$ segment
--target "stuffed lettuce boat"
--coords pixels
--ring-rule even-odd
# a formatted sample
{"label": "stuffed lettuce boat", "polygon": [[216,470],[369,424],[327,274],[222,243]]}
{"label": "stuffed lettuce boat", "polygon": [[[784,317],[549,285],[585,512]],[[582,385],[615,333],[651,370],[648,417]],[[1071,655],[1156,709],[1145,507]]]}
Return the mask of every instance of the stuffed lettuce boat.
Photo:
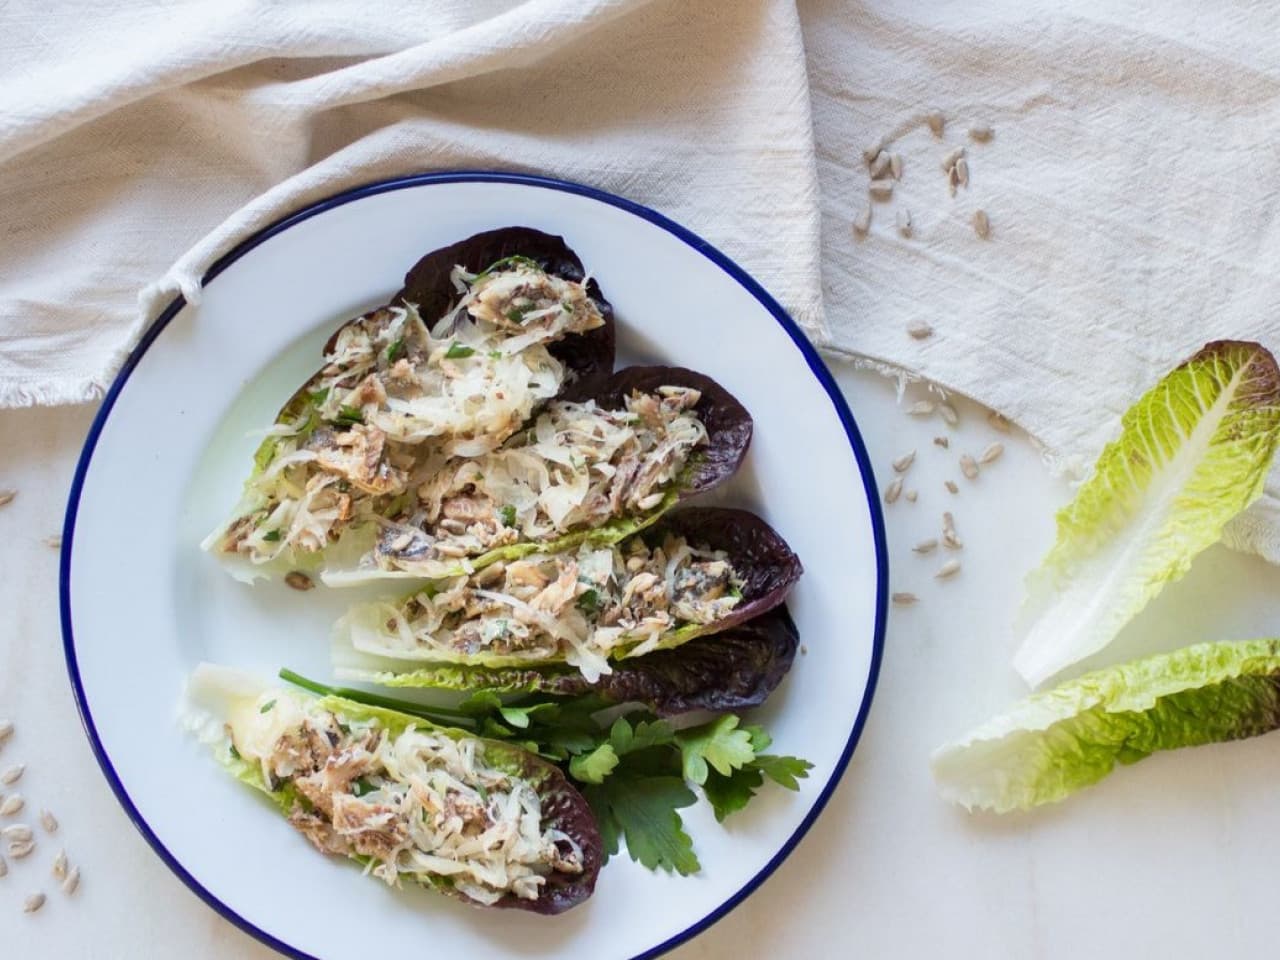
{"label": "stuffed lettuce boat", "polygon": [[677,366],[630,367],[615,373],[591,399],[554,401],[526,427],[493,452],[431,464],[377,521],[378,531],[374,546],[352,565],[334,562],[322,574],[327,585],[340,586],[387,578],[445,579],[462,576],[535,553],[559,553],[583,545],[613,544],[655,522],[676,503],[717,486],[739,469],[752,435],[752,418],[736,399],[710,377]]}
{"label": "stuffed lettuce boat", "polygon": [[241,580],[315,566],[334,543],[355,531],[364,531],[444,459],[480,455],[498,448],[552,398],[586,396],[598,390],[612,368],[615,332],[611,308],[564,240],[523,227],[486,232],[428,255],[409,272],[405,286],[390,303],[344,324],[326,343],[323,366],[286,404],[255,456],[255,469],[232,516],[204,541]]}
{"label": "stuffed lettuce boat", "polygon": [[184,721],[234,776],[268,796],[320,852],[362,862],[366,872],[396,887],[408,880],[477,905],[518,908],[545,914],[561,913],[590,897],[601,865],[602,841],[588,803],[557,767],[518,746],[435,725],[421,718],[332,696],[319,698],[268,683],[241,671],[202,663],[189,680]]}
{"label": "stuffed lettuce boat", "polygon": [[439,686],[443,675],[432,669],[444,664],[486,668],[574,668],[589,686],[613,672],[615,663],[679,647],[700,636],[722,633],[780,605],[803,571],[799,560],[779,534],[750,511],[722,508],[693,508],[675,512],[647,529],[616,545],[585,543],[572,550],[499,561],[472,574],[430,583],[396,601],[374,601],[355,606],[335,627],[334,660],[338,676],[394,686]]}

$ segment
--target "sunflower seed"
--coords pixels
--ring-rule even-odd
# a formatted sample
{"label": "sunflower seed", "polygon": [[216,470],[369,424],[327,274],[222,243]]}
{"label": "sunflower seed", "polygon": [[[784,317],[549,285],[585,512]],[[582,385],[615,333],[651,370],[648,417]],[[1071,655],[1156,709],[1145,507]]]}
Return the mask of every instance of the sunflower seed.
{"label": "sunflower seed", "polygon": [[905,208],[902,208],[897,211],[896,218],[896,223],[899,234],[905,238],[910,238],[913,233],[913,226],[910,211]]}
{"label": "sunflower seed", "polygon": [[945,402],[941,402],[938,406],[939,411],[947,425],[955,426],[958,422],[958,416],[957,412],[953,406]]}
{"label": "sunflower seed", "polygon": [[954,166],[947,174],[949,195],[954,198],[956,196],[958,183],[958,177]]}
{"label": "sunflower seed", "polygon": [[1009,433],[1011,429],[1011,424],[1009,420],[995,410],[990,410],[987,415],[988,422],[993,428],[1002,433]]}
{"label": "sunflower seed", "polygon": [[41,811],[40,818],[41,824],[45,831],[50,834],[56,833],[59,825],[57,820],[50,811],[46,810]]}
{"label": "sunflower seed", "polygon": [[928,323],[921,321],[914,321],[906,327],[908,334],[913,338],[919,340],[928,338],[933,332],[933,328]]}
{"label": "sunflower seed", "polygon": [[942,515],[942,525],[944,532],[949,531],[954,532],[955,528],[954,521],[954,517],[952,513],[948,511],[944,511]]}
{"label": "sunflower seed", "polygon": [[869,172],[872,179],[882,179],[890,170],[891,158],[888,152],[881,150],[869,165]]}
{"label": "sunflower seed", "polygon": [[895,153],[890,156],[890,170],[894,180],[902,180],[903,164],[901,154]]}
{"label": "sunflower seed", "polygon": [[8,841],[15,842],[23,842],[30,841],[33,837],[33,833],[32,828],[24,824],[14,824],[0,829],[0,837]]}
{"label": "sunflower seed", "polygon": [[24,807],[24,800],[20,794],[14,794],[5,798],[0,804],[0,816],[8,817],[16,814]]}
{"label": "sunflower seed", "polygon": [[21,777],[25,769],[25,764],[17,764],[8,768],[2,773],[0,773],[0,783],[7,785],[11,785],[17,782]]}
{"label": "sunflower seed", "polygon": [[954,167],[956,180],[958,185],[967,187],[969,183],[969,170],[967,161],[963,156],[957,159]]}
{"label": "sunflower seed", "polygon": [[23,859],[35,850],[35,842],[32,840],[18,841],[9,841],[8,848],[9,855],[15,859]]}
{"label": "sunflower seed", "polygon": [[893,191],[893,181],[889,180],[872,180],[869,186],[869,194],[874,200],[886,201],[891,198]]}
{"label": "sunflower seed", "polygon": [[0,720],[0,743],[2,743],[12,736],[14,730],[14,726],[12,722],[7,720]]}
{"label": "sunflower seed", "polygon": [[66,877],[61,886],[64,893],[69,896],[73,894],[78,887],[80,879],[80,871],[78,867],[72,867]]}
{"label": "sunflower seed", "polygon": [[66,878],[68,869],[68,862],[65,849],[59,851],[52,864],[52,874],[54,878],[60,882]]}
{"label": "sunflower seed", "polygon": [[939,111],[933,111],[925,116],[925,121],[933,135],[938,138],[942,137],[944,131],[945,121],[943,114]]}
{"label": "sunflower seed", "polygon": [[938,547],[938,540],[930,538],[919,542],[912,548],[913,552],[921,554],[926,554],[930,553]]}
{"label": "sunflower seed", "polygon": [[869,232],[872,212],[870,206],[861,210],[855,217],[852,224],[854,232],[859,235],[864,236]]}
{"label": "sunflower seed", "polygon": [[976,142],[982,143],[986,143],[992,140],[994,134],[992,129],[989,125],[983,124],[979,124],[970,128],[968,132],[969,137]]}
{"label": "sunflower seed", "polygon": [[892,466],[895,471],[899,473],[905,472],[912,464],[915,458],[916,451],[913,450],[896,459],[892,462]]}
{"label": "sunflower seed", "polygon": [[862,154],[865,164],[871,164],[882,151],[884,146],[884,138],[879,138],[863,150]]}
{"label": "sunflower seed", "polygon": [[923,400],[914,403],[907,409],[907,413],[912,416],[927,416],[932,414],[936,408],[936,404],[933,401]]}
{"label": "sunflower seed", "polygon": [[918,497],[918,491],[915,489],[911,489],[904,492],[904,497],[908,502],[915,503]]}
{"label": "sunflower seed", "polygon": [[8,872],[8,867],[6,862],[3,857],[0,857],[0,879],[6,876]]}
{"label": "sunflower seed", "polygon": [[978,209],[973,215],[972,222],[974,231],[979,238],[986,239],[990,237],[990,224],[988,216],[984,210]]}
{"label": "sunflower seed", "polygon": [[949,438],[945,436],[934,436],[933,441],[934,445],[944,448],[949,448]]}
{"label": "sunflower seed", "polygon": [[971,480],[976,479],[979,474],[979,468],[977,463],[972,456],[966,453],[961,456],[959,462],[961,470],[964,476]]}
{"label": "sunflower seed", "polygon": [[58,549],[62,546],[62,538],[60,534],[54,534],[44,538],[44,542],[49,548]]}
{"label": "sunflower seed", "polygon": [[47,900],[44,894],[37,892],[26,897],[24,903],[24,913],[33,913],[39,910]]}
{"label": "sunflower seed", "polygon": [[17,491],[13,490],[0,490],[0,507],[3,507],[13,501],[17,494]]}
{"label": "sunflower seed", "polygon": [[946,547],[953,550],[962,549],[963,544],[958,537],[955,529],[953,515],[949,512],[944,512],[943,517],[942,543]]}
{"label": "sunflower seed", "polygon": [[284,578],[287,585],[292,588],[299,591],[306,591],[311,590],[314,586],[313,580],[307,575],[299,571],[292,571]]}
{"label": "sunflower seed", "polygon": [[988,465],[1000,458],[1004,451],[1003,443],[998,442],[994,442],[983,450],[978,459],[978,462],[983,465]]}
{"label": "sunflower seed", "polygon": [[961,146],[950,151],[943,157],[942,164],[942,168],[944,172],[949,173],[955,168],[958,162],[964,157],[965,151],[965,147]]}
{"label": "sunflower seed", "polygon": [[935,578],[940,579],[944,579],[952,577],[960,571],[961,565],[959,560],[954,559],[946,561],[935,573]]}
{"label": "sunflower seed", "polygon": [[884,499],[885,503],[890,504],[896,502],[900,495],[902,490],[902,480],[900,477],[894,479],[886,489],[884,495]]}
{"label": "sunflower seed", "polygon": [[944,485],[949,492],[953,494],[958,494],[959,489],[956,483],[951,480],[945,480]]}
{"label": "sunflower seed", "polygon": [[915,594],[908,592],[894,592],[892,595],[892,602],[897,605],[910,605],[916,603],[918,598]]}

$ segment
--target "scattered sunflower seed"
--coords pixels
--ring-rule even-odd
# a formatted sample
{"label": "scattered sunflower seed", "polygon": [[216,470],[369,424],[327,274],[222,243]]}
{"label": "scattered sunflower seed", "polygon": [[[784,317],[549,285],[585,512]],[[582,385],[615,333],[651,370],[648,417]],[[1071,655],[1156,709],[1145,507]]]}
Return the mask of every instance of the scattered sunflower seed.
{"label": "scattered sunflower seed", "polygon": [[884,142],[883,138],[879,138],[863,150],[862,155],[865,163],[871,164],[882,151],[884,146]]}
{"label": "scattered sunflower seed", "polygon": [[892,602],[897,605],[910,605],[917,602],[918,598],[915,594],[908,592],[894,592],[892,595]]}
{"label": "scattered sunflower seed", "polygon": [[903,164],[901,154],[895,153],[890,156],[890,171],[894,180],[902,180]]}
{"label": "scattered sunflower seed", "polygon": [[943,134],[945,125],[945,119],[943,115],[940,111],[933,111],[926,115],[925,121],[934,137],[941,138]]}
{"label": "scattered sunflower seed", "polygon": [[55,534],[44,538],[44,543],[51,548],[56,549],[60,549],[62,542],[62,538],[60,534]]}
{"label": "scattered sunflower seed", "polygon": [[58,829],[59,825],[57,820],[50,811],[46,809],[41,812],[40,817],[40,821],[43,828],[47,833],[54,834]]}
{"label": "scattered sunflower seed", "polygon": [[961,549],[963,544],[958,537],[955,529],[953,515],[949,512],[943,512],[943,522],[942,541],[943,545],[949,549]]}
{"label": "scattered sunflower seed", "polygon": [[953,198],[956,196],[958,183],[958,177],[954,166],[947,174],[947,178],[949,194]]}
{"label": "scattered sunflower seed", "polygon": [[23,798],[20,794],[14,794],[5,798],[0,804],[0,816],[8,817],[17,814],[23,807],[25,802]]}
{"label": "scattered sunflower seed", "polygon": [[894,479],[886,489],[884,495],[884,500],[886,504],[891,504],[897,501],[902,491],[902,478],[899,477]]}
{"label": "scattered sunflower seed", "polygon": [[7,862],[6,862],[3,857],[0,857],[0,878],[6,877],[8,870]]}
{"label": "scattered sunflower seed", "polygon": [[998,442],[994,442],[983,450],[978,459],[978,462],[983,465],[988,465],[1000,458],[1004,451],[1003,443]]}
{"label": "scattered sunflower seed", "polygon": [[900,208],[896,214],[896,223],[899,234],[905,238],[911,237],[913,233],[913,226],[910,211],[905,208]]}
{"label": "scattered sunflower seed", "polygon": [[921,321],[914,321],[906,327],[908,334],[913,338],[919,340],[925,339],[932,335],[933,329],[928,323]]}
{"label": "scattered sunflower seed", "polygon": [[66,877],[61,886],[64,893],[69,896],[73,894],[78,887],[80,879],[80,871],[78,867],[72,867]]}
{"label": "scattered sunflower seed", "polygon": [[955,148],[947,153],[943,158],[942,163],[942,168],[944,172],[949,173],[955,168],[959,160],[963,158],[965,153],[965,148],[962,146]]}
{"label": "scattered sunflower seed", "polygon": [[1011,429],[1011,424],[1009,420],[995,410],[988,411],[987,419],[989,423],[993,428],[1002,433],[1009,433]]}
{"label": "scattered sunflower seed", "polygon": [[941,402],[938,406],[939,411],[947,425],[955,426],[958,422],[958,414],[953,406],[945,402]]}
{"label": "scattered sunflower seed", "polygon": [[876,156],[869,165],[869,171],[872,179],[881,179],[890,171],[891,157],[887,152],[882,150]]}
{"label": "scattered sunflower seed", "polygon": [[52,874],[54,878],[60,882],[66,878],[68,870],[68,862],[65,849],[59,851],[52,864]]}
{"label": "scattered sunflower seed", "polygon": [[24,913],[33,913],[39,910],[47,900],[44,894],[37,892],[26,897],[24,903]]}
{"label": "scattered sunflower seed", "polygon": [[945,449],[949,447],[949,438],[945,436],[936,436],[932,439],[935,445]]}
{"label": "scattered sunflower seed", "polygon": [[14,726],[12,722],[7,720],[0,720],[0,743],[2,743],[12,736],[14,730]]}
{"label": "scattered sunflower seed", "polygon": [[915,503],[918,497],[918,492],[915,488],[908,490],[903,494],[905,498],[908,502]]}
{"label": "scattered sunflower seed", "polygon": [[985,124],[979,124],[970,128],[968,132],[970,138],[976,142],[982,143],[986,143],[992,140],[994,133],[991,127]]}
{"label": "scattered sunflower seed", "polygon": [[14,500],[18,492],[14,490],[0,490],[0,507],[5,506]]}
{"label": "scattered sunflower seed", "polygon": [[973,457],[967,453],[961,455],[959,462],[961,470],[964,476],[971,480],[976,479],[979,474],[979,468],[977,463]]}
{"label": "scattered sunflower seed", "polygon": [[972,222],[974,231],[979,238],[986,239],[990,236],[990,224],[988,216],[984,210],[978,209],[973,215]]}
{"label": "scattered sunflower seed", "polygon": [[963,156],[957,159],[954,169],[957,183],[961,186],[967,187],[969,183],[969,170],[967,161]]}
{"label": "scattered sunflower seed", "polygon": [[935,578],[940,579],[944,579],[952,577],[960,571],[961,565],[959,560],[954,559],[946,561],[935,573]]}
{"label": "scattered sunflower seed", "polygon": [[937,539],[930,538],[922,541],[913,546],[912,551],[921,554],[926,554],[930,553],[937,548],[938,544]]}
{"label": "scattered sunflower seed", "polygon": [[15,842],[24,842],[32,840],[33,836],[33,831],[28,825],[22,824],[14,824],[0,829],[0,837],[8,841]]}
{"label": "scattered sunflower seed", "polygon": [[876,200],[886,201],[891,198],[893,191],[893,181],[889,180],[872,180],[869,186],[869,193],[872,198]]}
{"label": "scattered sunflower seed", "polygon": [[871,220],[871,208],[868,207],[861,210],[855,217],[852,224],[854,232],[859,235],[866,235],[869,231]]}
{"label": "scattered sunflower seed", "polygon": [[2,773],[0,773],[0,783],[7,785],[11,785],[17,782],[21,777],[25,770],[25,764],[17,764],[8,768]]}
{"label": "scattered sunflower seed", "polygon": [[932,414],[936,408],[936,404],[933,401],[925,400],[914,402],[907,410],[907,413],[912,416],[927,416]]}
{"label": "scattered sunflower seed", "polygon": [[915,458],[916,452],[913,450],[896,459],[891,464],[896,473],[903,473],[911,466]]}
{"label": "scattered sunflower seed", "polygon": [[287,585],[295,590],[304,591],[311,590],[314,586],[313,580],[307,575],[299,571],[292,571],[284,578]]}
{"label": "scattered sunflower seed", "polygon": [[8,845],[8,852],[11,857],[15,859],[23,859],[35,850],[35,843],[32,839],[24,841],[10,841]]}
{"label": "scattered sunflower seed", "polygon": [[949,492],[953,494],[958,494],[959,489],[957,484],[951,480],[947,480],[943,484]]}

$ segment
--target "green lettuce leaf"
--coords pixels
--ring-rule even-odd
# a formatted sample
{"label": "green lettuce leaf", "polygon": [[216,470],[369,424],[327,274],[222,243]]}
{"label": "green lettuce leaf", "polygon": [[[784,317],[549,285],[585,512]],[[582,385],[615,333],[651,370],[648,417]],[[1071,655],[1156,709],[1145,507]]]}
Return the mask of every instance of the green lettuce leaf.
{"label": "green lettuce leaf", "polygon": [[1092,476],[1057,517],[1057,540],[1039,568],[1029,579],[1027,599],[1020,618],[1021,646],[1013,659],[1014,668],[1033,687],[1104,647],[1166,584],[1183,577],[1195,556],[1219,539],[1224,525],[1259,496],[1280,435],[1280,373],[1271,354],[1257,343],[1212,342],[1165,377],[1122,416],[1122,434],[1102,451]]}
{"label": "green lettuce leaf", "polygon": [[932,758],[934,776],[944,797],[967,808],[1007,812],[1055,802],[1106,777],[1117,764],[1131,764],[1154,752],[1255,736],[1280,727],[1280,639],[1261,639],[1241,642],[1206,643],[1096,671],[1024,699],[957,742],[939,749]]}

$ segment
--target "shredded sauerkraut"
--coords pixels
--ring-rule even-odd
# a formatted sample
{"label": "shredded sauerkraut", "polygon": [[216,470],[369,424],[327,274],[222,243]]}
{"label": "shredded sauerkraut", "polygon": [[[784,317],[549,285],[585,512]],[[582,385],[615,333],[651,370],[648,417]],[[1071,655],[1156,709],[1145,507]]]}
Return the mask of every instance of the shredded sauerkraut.
{"label": "shredded sauerkraut", "polygon": [[594,402],[553,401],[531,427],[515,435],[498,450],[474,458],[436,464],[404,502],[403,510],[384,519],[373,554],[377,565],[429,577],[445,575],[458,559],[473,557],[514,542],[544,542],[574,530],[599,527],[611,519],[650,510],[660,505],[696,448],[707,441],[707,431],[694,409],[700,398],[699,390],[665,385],[653,393],[635,392],[626,398],[622,410],[604,410]]}
{"label": "shredded sauerkraut", "polygon": [[460,299],[430,330],[413,305],[384,307],[343,326],[326,356],[324,365],[289,414],[271,430],[234,518],[213,534],[205,544],[265,565],[293,550],[313,554],[338,539],[346,528],[386,513],[428,461],[481,455],[496,449],[526,422],[537,407],[561,391],[565,369],[546,349],[549,343],[602,326],[604,319],[585,286],[541,271],[532,261],[512,258],[480,274],[453,271]]}
{"label": "shredded sauerkraut", "polygon": [[543,826],[540,797],[531,784],[486,763],[484,742],[467,736],[458,740],[437,731],[412,726],[393,736],[375,722],[342,716],[284,690],[268,690],[234,715],[226,728],[238,756],[260,767],[263,779],[272,792],[291,786],[297,798],[288,818],[320,851],[363,859],[369,872],[396,886],[403,877],[447,885],[478,903],[491,904],[508,895],[535,900],[551,873],[581,874],[584,852],[573,838],[558,829]]}
{"label": "shredded sauerkraut", "polygon": [[352,631],[352,645],[361,652],[409,660],[460,659],[485,654],[532,662],[562,660],[579,667],[590,682],[611,671],[609,656],[641,655],[655,649],[666,635],[686,625],[710,625],[726,617],[741,601],[743,584],[727,553],[689,544],[683,537],[668,535],[655,546],[636,536],[620,546],[597,548],[585,545],[572,554],[543,554],[488,567],[472,575],[439,582],[398,603],[375,603],[361,622],[377,624],[374,630]]}

